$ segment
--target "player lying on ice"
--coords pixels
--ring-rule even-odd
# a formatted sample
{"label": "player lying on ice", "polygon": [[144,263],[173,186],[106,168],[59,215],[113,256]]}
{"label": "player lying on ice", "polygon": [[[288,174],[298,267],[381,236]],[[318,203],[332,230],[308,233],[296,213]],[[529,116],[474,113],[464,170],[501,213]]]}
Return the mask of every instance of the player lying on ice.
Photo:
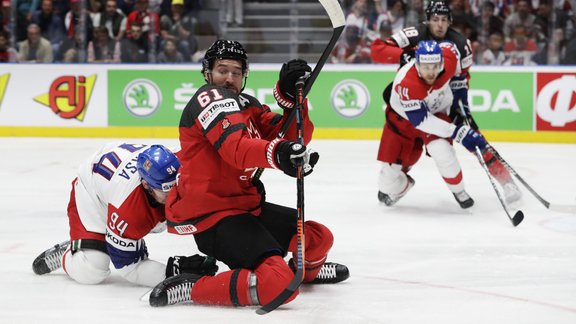
{"label": "player lying on ice", "polygon": [[[256,168],[278,168],[289,176],[296,177],[296,164],[303,162],[305,175],[311,172],[318,159],[318,154],[296,142],[295,122],[290,126],[284,139],[275,138],[294,105],[296,81],[311,69],[304,60],[292,60],[283,65],[274,95],[284,114],[272,113],[269,107],[243,91],[248,75],[247,55],[242,45],[236,41],[218,40],[207,50],[202,65],[202,73],[206,82],[195,94],[184,109],[179,126],[181,150],[179,155],[181,164],[177,185],[170,193],[166,202],[168,232],[194,238],[200,251],[226,264],[231,269],[213,276],[206,276],[185,274],[169,278],[154,288],[150,296],[151,306],[162,306],[188,301],[195,304],[236,306],[259,305],[267,304],[288,286],[294,276],[289,262],[284,259],[288,252],[296,252],[297,210],[265,201],[264,184],[252,177]],[[332,233],[325,225],[312,221],[305,221],[305,283],[333,283],[348,279],[348,269],[343,265],[325,262],[333,241]],[[311,140],[313,125],[308,117],[307,103],[302,109],[305,128],[305,144]],[[296,298],[297,290],[288,301]]]}
{"label": "player lying on ice", "polygon": [[164,206],[168,193],[175,184],[177,172],[180,166],[178,159],[171,151],[161,145],[119,144],[114,143],[104,146],[79,167],[77,178],[73,179],[68,210],[70,230],[70,239],[51,248],[39,255],[33,262],[33,271],[40,276],[62,267],[69,277],[82,284],[97,284],[105,280],[110,274],[109,263],[113,264],[122,277],[133,283],[153,287],[167,277],[182,272],[191,271],[199,273],[214,274],[218,270],[215,260],[197,255],[190,257],[170,257],[167,265],[148,259],[148,253],[144,238],[148,233],[155,233],[165,230],[165,210]]}

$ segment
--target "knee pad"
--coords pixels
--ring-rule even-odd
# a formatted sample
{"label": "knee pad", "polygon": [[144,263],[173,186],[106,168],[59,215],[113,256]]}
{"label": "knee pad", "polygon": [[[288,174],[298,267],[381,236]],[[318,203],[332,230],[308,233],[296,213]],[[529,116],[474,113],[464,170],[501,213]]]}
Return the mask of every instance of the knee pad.
{"label": "knee pad", "polygon": [[402,170],[402,166],[398,164],[381,163],[382,165],[379,176],[378,186],[380,191],[387,194],[397,195],[406,189],[408,183],[408,179],[406,175]]}
{"label": "knee pad", "polygon": [[445,139],[437,139],[427,144],[427,148],[428,152],[433,159],[441,176],[452,192],[460,192],[464,190],[462,171],[453,146]]}
{"label": "knee pad", "polygon": [[63,267],[66,273],[74,280],[82,284],[98,284],[105,280],[110,275],[110,271],[109,267],[110,259],[108,255],[100,251],[86,249],[82,249],[73,254],[69,252],[66,253],[63,259]]}

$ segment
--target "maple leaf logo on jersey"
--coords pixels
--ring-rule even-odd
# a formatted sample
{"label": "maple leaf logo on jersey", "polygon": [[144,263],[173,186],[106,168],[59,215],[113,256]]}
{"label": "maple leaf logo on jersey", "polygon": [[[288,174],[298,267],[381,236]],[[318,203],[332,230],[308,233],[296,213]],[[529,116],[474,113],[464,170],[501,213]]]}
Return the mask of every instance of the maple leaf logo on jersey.
{"label": "maple leaf logo on jersey", "polygon": [[227,129],[231,124],[229,120],[226,118],[224,118],[221,123],[223,129]]}

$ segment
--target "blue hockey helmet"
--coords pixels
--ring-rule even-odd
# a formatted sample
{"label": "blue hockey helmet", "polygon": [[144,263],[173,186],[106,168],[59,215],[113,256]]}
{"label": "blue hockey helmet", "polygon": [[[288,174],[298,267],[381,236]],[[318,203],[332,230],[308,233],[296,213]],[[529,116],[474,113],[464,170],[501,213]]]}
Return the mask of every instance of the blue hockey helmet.
{"label": "blue hockey helmet", "polygon": [[429,21],[433,15],[445,15],[447,16],[449,21],[452,22],[452,19],[451,10],[448,4],[443,0],[431,0],[428,5],[425,11],[426,15],[426,19]]}
{"label": "blue hockey helmet", "polygon": [[149,184],[151,188],[160,190],[167,193],[176,184],[176,177],[180,164],[175,154],[162,145],[151,145],[150,147],[143,151],[138,155],[137,166],[138,171],[141,177]]}
{"label": "blue hockey helmet", "polygon": [[439,45],[436,41],[432,40],[425,40],[419,42],[415,52],[416,62],[418,64],[434,64],[438,63],[443,64],[443,58],[442,51]]}

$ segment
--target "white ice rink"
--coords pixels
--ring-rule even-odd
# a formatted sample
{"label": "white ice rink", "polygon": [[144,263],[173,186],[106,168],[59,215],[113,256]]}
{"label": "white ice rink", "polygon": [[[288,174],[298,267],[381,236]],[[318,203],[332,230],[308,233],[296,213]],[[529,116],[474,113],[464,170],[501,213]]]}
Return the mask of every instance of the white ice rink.
{"label": "white ice rink", "polygon": [[[424,157],[411,173],[417,183],[412,191],[391,209],[379,204],[376,197],[379,166],[375,158],[378,145],[377,141],[314,141],[312,145],[322,156],[312,176],[305,179],[305,218],[325,223],[333,232],[336,241],[328,259],[348,265],[351,273],[350,279],[338,285],[305,286],[296,300],[265,316],[256,315],[253,307],[235,308],[184,305],[153,309],[139,298],[149,289],[128,284],[113,271],[112,276],[99,286],[83,286],[68,279],[62,270],[43,276],[36,276],[31,269],[32,260],[47,248],[68,238],[66,210],[71,182],[77,166],[101,144],[114,139],[62,139],[0,138],[0,323],[122,323],[155,324],[198,323],[292,323],[495,324],[576,324],[576,216],[549,211],[525,190],[523,200],[524,222],[515,228],[511,224],[499,203],[486,175],[474,156],[457,147],[468,191],[477,203],[471,212],[461,210],[442,181],[430,158]],[[576,145],[493,143],[501,154],[536,191],[553,203],[576,205]],[[146,239],[151,258],[165,262],[167,256],[197,253],[193,239],[163,233],[150,235]],[[267,170],[263,177],[270,201],[295,206],[295,180],[277,171]],[[133,140],[127,142],[161,143],[176,147],[177,140]]]}

